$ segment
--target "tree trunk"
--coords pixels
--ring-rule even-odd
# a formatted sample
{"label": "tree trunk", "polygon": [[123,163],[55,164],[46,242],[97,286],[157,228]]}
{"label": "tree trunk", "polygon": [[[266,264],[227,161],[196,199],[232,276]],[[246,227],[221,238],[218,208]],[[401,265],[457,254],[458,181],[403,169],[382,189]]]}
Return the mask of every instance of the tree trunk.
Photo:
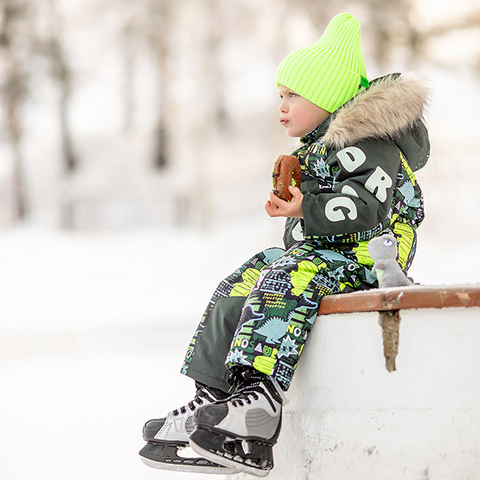
{"label": "tree trunk", "polygon": [[13,162],[12,169],[12,187],[13,221],[20,221],[25,218],[27,210],[27,203],[25,197],[25,185],[23,159],[21,148],[21,138],[22,134],[21,121],[21,106],[27,90],[26,85],[26,76],[21,64],[16,57],[17,52],[14,43],[14,37],[17,33],[15,29],[19,20],[25,12],[24,5],[14,2],[3,1],[0,7],[3,21],[0,27],[0,53],[3,66],[2,98],[4,109],[4,121],[8,142],[11,149]]}

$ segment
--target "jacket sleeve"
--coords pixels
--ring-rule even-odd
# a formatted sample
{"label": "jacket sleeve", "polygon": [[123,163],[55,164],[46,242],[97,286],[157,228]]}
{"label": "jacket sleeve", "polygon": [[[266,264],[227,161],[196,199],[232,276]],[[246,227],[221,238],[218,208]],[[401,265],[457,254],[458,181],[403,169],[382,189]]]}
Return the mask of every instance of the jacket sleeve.
{"label": "jacket sleeve", "polygon": [[367,140],[340,150],[331,151],[328,155],[326,160],[334,176],[333,192],[322,192],[306,185],[303,200],[303,215],[304,231],[306,238],[324,237],[368,231],[386,221],[390,211],[396,180],[401,164],[400,152],[394,144],[386,141],[372,140]]}

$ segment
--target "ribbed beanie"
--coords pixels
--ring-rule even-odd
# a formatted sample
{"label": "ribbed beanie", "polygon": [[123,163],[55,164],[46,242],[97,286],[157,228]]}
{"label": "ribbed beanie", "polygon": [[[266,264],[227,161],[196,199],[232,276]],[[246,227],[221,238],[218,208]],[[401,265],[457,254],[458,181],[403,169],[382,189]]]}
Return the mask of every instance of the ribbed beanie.
{"label": "ribbed beanie", "polygon": [[360,26],[358,20],[349,13],[342,13],[335,16],[330,22],[321,38],[311,45],[295,50],[284,59],[277,70],[275,81],[277,86],[281,84],[325,110],[329,112],[333,112],[368,85],[366,69],[360,45]]}

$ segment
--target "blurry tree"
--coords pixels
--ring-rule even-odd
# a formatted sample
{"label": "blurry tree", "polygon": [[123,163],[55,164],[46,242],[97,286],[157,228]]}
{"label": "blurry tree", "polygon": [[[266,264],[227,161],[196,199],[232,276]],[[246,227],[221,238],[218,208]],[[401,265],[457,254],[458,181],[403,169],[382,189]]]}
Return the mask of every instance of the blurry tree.
{"label": "blurry tree", "polygon": [[[38,57],[46,58],[50,67],[48,74],[57,84],[60,90],[59,101],[59,119],[61,135],[61,146],[66,172],[72,171],[77,164],[77,158],[73,149],[72,134],[68,120],[69,106],[71,94],[71,74],[68,60],[63,48],[61,36],[62,20],[58,14],[56,1],[0,0],[0,63],[1,73],[0,94],[5,132],[4,139],[10,147],[12,154],[12,174],[13,218],[19,220],[24,219],[28,211],[25,167],[22,149],[22,142],[24,131],[24,111],[30,92],[30,83],[32,76],[32,65],[37,65],[33,60]],[[48,28],[38,30],[41,7],[44,6],[42,20],[47,19]],[[35,76],[40,72],[36,71]]]}
{"label": "blurry tree", "polygon": [[[201,70],[201,74],[204,84],[200,86],[210,92],[210,98],[208,99],[210,112],[210,120],[214,122],[214,128],[224,129],[227,125],[228,121],[228,115],[225,103],[225,73],[220,61],[221,57],[221,50],[227,38],[227,34],[228,24],[224,21],[226,20],[224,12],[225,3],[220,0],[204,0],[205,38],[203,40],[203,50]],[[238,16],[236,20],[242,22],[242,16]]]}
{"label": "blurry tree", "polygon": [[475,10],[472,4],[472,10],[462,18],[446,18],[442,23],[426,29],[423,22],[419,21],[417,11],[418,1],[412,0],[325,0],[321,2],[314,0],[286,0],[290,8],[303,9],[321,34],[329,19],[335,14],[343,10],[349,10],[352,5],[365,11],[365,16],[369,22],[362,22],[362,35],[369,43],[373,59],[379,69],[384,70],[391,64],[396,54],[401,54],[401,58],[407,68],[416,68],[421,60],[432,61],[428,56],[428,44],[432,40],[448,34],[454,31],[471,28],[480,28],[480,10]]}
{"label": "blurry tree", "polygon": [[42,0],[47,6],[46,17],[47,15],[48,33],[44,38],[37,38],[34,44],[37,51],[45,56],[49,62],[50,68],[50,76],[58,86],[59,92],[59,120],[61,136],[61,147],[65,172],[72,172],[78,165],[78,158],[73,145],[73,135],[69,120],[70,109],[72,93],[72,73],[68,58],[63,45],[62,30],[64,25],[64,21],[59,9],[59,4],[58,0]]}
{"label": "blurry tree", "polygon": [[157,78],[157,100],[155,105],[157,118],[155,131],[155,148],[153,162],[153,167],[162,169],[168,165],[169,128],[167,113],[169,99],[168,92],[169,85],[168,64],[170,53],[171,32],[176,28],[172,24],[175,10],[182,4],[181,0],[176,1],[166,0],[142,0],[133,4],[128,1],[122,0],[110,3],[109,8],[121,10],[121,18],[119,28],[120,45],[124,62],[124,100],[125,112],[124,127],[127,132],[132,126],[135,106],[134,101],[134,85],[135,55],[142,44],[147,45],[154,58],[153,63],[158,73]]}
{"label": "blurry tree", "polygon": [[132,129],[135,106],[134,85],[135,59],[135,47],[138,34],[135,20],[132,18],[127,18],[120,28],[120,43],[122,52],[123,60],[124,81],[123,86],[124,120],[124,131],[128,132]]}
{"label": "blurry tree", "polygon": [[[137,0],[99,0],[86,2],[88,26],[79,24],[72,17],[82,6],[70,8],[69,0],[0,0],[0,96],[3,133],[2,139],[12,150],[12,175],[16,218],[23,218],[27,210],[24,161],[22,148],[24,108],[29,106],[27,101],[33,73],[47,74],[47,81],[54,82],[58,93],[58,118],[61,134],[60,142],[65,172],[73,172],[80,161],[74,147],[74,132],[70,124],[73,88],[77,75],[85,72],[74,69],[73,63],[81,54],[70,57],[65,41],[102,28],[102,22],[108,19],[107,35],[116,30],[116,43],[108,43],[114,64],[120,54],[123,58],[124,68],[123,82],[124,132],[132,129],[135,111],[137,55],[157,72],[151,108],[155,121],[155,149],[151,166],[165,170],[172,162],[173,142],[186,137],[192,144],[191,155],[188,150],[182,150],[187,168],[191,168],[207,198],[209,194],[206,164],[215,153],[212,145],[219,142],[218,131],[227,145],[233,134],[225,127],[237,120],[228,110],[226,92],[230,92],[252,72],[241,72],[245,59],[238,51],[253,51],[252,46],[261,45],[262,51],[258,58],[270,66],[279,62],[291,47],[290,41],[302,39],[302,32],[293,31],[299,25],[310,24],[320,35],[331,17],[340,11],[351,10],[361,18],[364,45],[379,70],[388,70],[392,64],[414,69],[422,62],[437,62],[438,58],[430,58],[432,42],[458,30],[480,29],[480,11],[475,12],[473,0],[471,12],[463,16],[447,17],[430,28],[418,19],[418,0],[266,0]],[[179,85],[186,85],[185,97],[192,99],[191,104],[184,103]],[[207,199],[203,208],[206,219],[211,208]],[[83,69],[88,62],[88,57],[79,63]],[[78,29],[71,37],[67,28]],[[180,135],[172,129],[186,128]],[[251,59],[254,66],[258,59]],[[109,16],[95,15],[100,12]]]}
{"label": "blurry tree", "polygon": [[313,0],[286,0],[289,10],[295,9],[304,11],[310,19],[313,25],[318,29],[319,33],[323,31],[331,17],[335,14],[339,13],[338,6],[338,2],[331,0],[325,0],[321,2]]}
{"label": "blurry tree", "polygon": [[328,22],[333,16],[344,9],[348,11],[352,5],[365,9],[365,15],[369,20],[368,24],[362,23],[362,37],[370,40],[373,59],[381,70],[388,65],[392,51],[397,44],[404,42],[406,37],[408,43],[414,45],[415,31],[408,21],[411,8],[409,0],[325,0],[321,2],[314,0],[287,0],[291,8],[303,8],[307,13],[314,27],[318,29],[319,35],[322,33]]}
{"label": "blurry tree", "polygon": [[[446,36],[457,31],[480,31],[480,6],[475,10],[471,11],[462,17],[451,19],[440,23],[430,28],[423,31],[419,32],[419,51],[421,55],[427,56],[426,52],[429,41]],[[478,49],[476,53],[477,59],[473,64],[478,74],[480,75],[480,49]],[[427,58],[434,63],[438,62],[435,59]]]}
{"label": "blurry tree", "polygon": [[221,33],[222,14],[221,3],[217,0],[200,0],[196,5],[199,16],[204,20],[194,31],[198,37],[195,42],[196,56],[200,61],[197,65],[197,72],[195,80],[195,101],[192,114],[196,120],[193,132],[193,137],[196,149],[196,161],[194,166],[196,183],[195,188],[196,196],[195,201],[196,215],[201,226],[205,228],[210,225],[213,215],[213,208],[211,195],[212,187],[212,180],[211,143],[215,133],[226,120],[226,112],[224,106],[223,90],[224,86],[222,83],[223,73],[219,64],[220,50],[223,39]]}
{"label": "blurry tree", "polygon": [[137,58],[141,53],[146,42],[145,38],[149,20],[148,6],[151,0],[140,0],[136,2],[132,2],[127,0],[104,0],[95,5],[94,11],[101,19],[106,21],[108,19],[116,25],[116,39],[118,39],[119,52],[123,60],[122,101],[124,110],[123,129],[125,133],[130,132],[134,126],[135,102],[135,81],[137,66]]}
{"label": "blurry tree", "polygon": [[22,109],[27,93],[28,74],[27,67],[30,52],[29,35],[30,12],[28,2],[24,0],[1,0],[0,5],[0,63],[1,73],[0,93],[3,110],[3,122],[5,130],[5,140],[11,149],[13,159],[12,172],[13,216],[16,221],[24,218],[27,210],[25,186],[24,160],[21,145],[23,131],[22,118]]}
{"label": "blurry tree", "polygon": [[168,97],[169,79],[168,62],[170,54],[170,49],[171,33],[174,27],[173,23],[173,10],[180,2],[172,2],[168,0],[149,0],[146,5],[148,22],[145,33],[148,42],[156,59],[155,63],[158,72],[157,109],[157,117],[155,151],[153,160],[155,168],[163,168],[167,166],[169,162],[169,126],[167,113],[168,111]]}
{"label": "blurry tree", "polygon": [[154,167],[162,169],[169,164],[170,132],[171,127],[168,114],[172,102],[169,91],[176,73],[172,67],[178,59],[173,59],[172,46],[178,37],[180,29],[185,28],[181,9],[196,8],[200,13],[200,18],[196,19],[199,23],[197,29],[200,34],[192,43],[197,51],[191,53],[201,60],[198,73],[202,96],[208,97],[209,103],[208,109],[214,113],[209,120],[214,121],[216,126],[222,128],[226,125],[227,119],[224,97],[223,71],[219,61],[221,48],[223,44],[222,2],[218,0],[144,0],[133,4],[125,5],[120,30],[121,46],[124,59],[125,85],[124,93],[125,111],[125,129],[131,128],[134,107],[133,92],[132,88],[134,75],[136,49],[143,41],[148,45],[157,73],[157,97],[156,102],[157,118],[155,132],[155,147],[153,163]]}

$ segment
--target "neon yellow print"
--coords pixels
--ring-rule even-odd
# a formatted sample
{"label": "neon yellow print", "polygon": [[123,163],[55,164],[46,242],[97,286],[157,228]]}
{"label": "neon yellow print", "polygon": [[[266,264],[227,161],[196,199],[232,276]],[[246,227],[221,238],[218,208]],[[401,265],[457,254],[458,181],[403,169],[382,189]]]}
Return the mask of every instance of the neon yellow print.
{"label": "neon yellow print", "polygon": [[408,259],[410,253],[412,249],[415,238],[415,231],[409,224],[397,222],[393,227],[394,233],[397,238],[398,244],[398,254],[399,256],[398,261],[403,269],[405,270]]}
{"label": "neon yellow print", "polygon": [[265,299],[265,306],[271,308],[276,308],[285,309],[287,305],[287,303],[285,300],[283,295],[279,294],[265,293],[264,297]]}
{"label": "neon yellow print", "polygon": [[257,280],[261,273],[257,270],[252,268],[248,268],[245,272],[242,273],[242,282],[235,283],[233,288],[229,296],[235,297],[233,296],[240,297],[245,297],[249,295]]}
{"label": "neon yellow print", "polygon": [[275,358],[263,356],[256,356],[253,363],[253,368],[263,373],[268,375],[272,375],[275,361]]}
{"label": "neon yellow print", "polygon": [[368,252],[368,241],[358,242],[357,246],[353,247],[352,249],[356,256],[357,260],[358,263],[364,265],[369,266],[373,266],[374,262],[370,256]]}
{"label": "neon yellow print", "polygon": [[300,296],[305,290],[308,286],[313,277],[321,270],[319,269],[326,267],[326,263],[323,263],[318,266],[311,261],[305,260],[298,264],[298,270],[290,273],[291,278],[291,282],[293,287],[291,291],[295,296]]}

